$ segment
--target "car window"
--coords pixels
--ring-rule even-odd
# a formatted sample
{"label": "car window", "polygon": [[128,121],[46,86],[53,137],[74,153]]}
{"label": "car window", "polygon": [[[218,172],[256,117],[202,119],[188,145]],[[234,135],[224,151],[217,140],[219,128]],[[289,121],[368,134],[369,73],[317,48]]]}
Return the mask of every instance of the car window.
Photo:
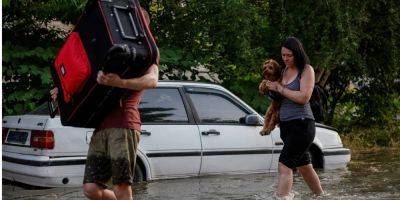
{"label": "car window", "polygon": [[47,102],[42,104],[34,110],[28,113],[28,114],[33,115],[49,115],[49,111],[48,104]]}
{"label": "car window", "polygon": [[199,118],[201,123],[228,123],[239,124],[239,119],[245,117],[247,113],[234,103],[227,97],[223,95],[219,94],[209,93],[189,93],[190,98],[194,106]]}
{"label": "car window", "polygon": [[143,123],[150,122],[188,122],[188,118],[183,101],[178,89],[174,88],[158,88],[156,89],[151,89],[145,90],[145,92],[140,103],[139,110],[141,115],[141,119]]}

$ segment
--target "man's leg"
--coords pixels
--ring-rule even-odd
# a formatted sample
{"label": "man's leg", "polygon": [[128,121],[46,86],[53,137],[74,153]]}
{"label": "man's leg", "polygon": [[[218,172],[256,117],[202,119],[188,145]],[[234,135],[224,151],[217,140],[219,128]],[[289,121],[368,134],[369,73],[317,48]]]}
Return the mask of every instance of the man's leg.
{"label": "man's leg", "polygon": [[84,184],[83,185],[84,194],[88,199],[95,200],[101,199],[104,200],[115,200],[117,199],[116,196],[113,191],[101,187],[95,183],[86,183]]}
{"label": "man's leg", "polygon": [[323,192],[318,176],[312,166],[312,164],[308,164],[297,168],[299,172],[302,176],[305,181],[313,193],[318,194],[322,194]]}
{"label": "man's leg", "polygon": [[120,183],[122,184],[115,185],[113,186],[113,190],[117,199],[120,200],[133,200],[133,194],[132,189],[130,185],[126,183]]}
{"label": "man's leg", "polygon": [[108,129],[98,131],[96,130],[93,135],[90,143],[85,166],[85,170],[83,184],[83,191],[85,196],[90,199],[116,199],[115,193],[110,190],[107,190],[105,185],[100,183],[106,182],[110,179],[111,175],[111,161],[106,151],[107,147],[106,140],[107,142],[107,135]]}
{"label": "man's leg", "polygon": [[133,194],[131,186],[133,182],[135,166],[136,162],[136,153],[138,142],[139,142],[140,132],[127,129],[116,128],[111,130],[114,132],[111,134],[109,139],[110,143],[110,154],[112,165],[112,174],[113,190],[118,200],[119,199],[126,199],[130,200],[133,199]]}

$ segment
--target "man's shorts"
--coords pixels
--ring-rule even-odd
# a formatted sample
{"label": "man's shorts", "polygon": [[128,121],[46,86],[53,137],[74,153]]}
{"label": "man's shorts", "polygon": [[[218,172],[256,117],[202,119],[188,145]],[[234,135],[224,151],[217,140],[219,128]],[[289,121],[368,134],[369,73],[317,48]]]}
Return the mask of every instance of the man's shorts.
{"label": "man's shorts", "polygon": [[286,121],[280,122],[280,136],[283,141],[284,145],[279,158],[279,162],[280,162],[289,168],[296,169],[294,168],[306,165],[311,164],[311,160],[309,152],[309,149],[314,139],[315,135],[315,121],[311,119],[294,119],[296,120]]}
{"label": "man's shorts", "polygon": [[140,135],[139,131],[122,128],[109,128],[95,131],[91,139],[87,156],[84,178],[83,183],[96,183],[103,187],[111,178],[113,186],[123,183],[132,184],[134,175],[136,160],[136,152],[139,141]]}

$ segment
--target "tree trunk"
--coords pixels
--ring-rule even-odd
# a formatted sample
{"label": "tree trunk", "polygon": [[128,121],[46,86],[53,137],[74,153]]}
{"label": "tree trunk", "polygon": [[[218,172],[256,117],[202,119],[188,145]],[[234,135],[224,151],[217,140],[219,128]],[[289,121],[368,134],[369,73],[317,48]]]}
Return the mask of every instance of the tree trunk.
{"label": "tree trunk", "polygon": [[315,83],[324,88],[325,88],[326,83],[331,73],[331,70],[323,68],[316,68],[315,71]]}

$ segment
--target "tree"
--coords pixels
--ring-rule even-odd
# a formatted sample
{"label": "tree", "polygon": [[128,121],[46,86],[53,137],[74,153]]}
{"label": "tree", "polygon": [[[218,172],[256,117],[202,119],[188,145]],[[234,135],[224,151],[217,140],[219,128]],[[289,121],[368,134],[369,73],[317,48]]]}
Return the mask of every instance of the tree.
{"label": "tree", "polygon": [[381,0],[378,1],[370,0],[365,2],[366,6],[365,13],[366,19],[362,24],[360,38],[360,43],[358,52],[363,59],[365,64],[362,76],[355,82],[360,89],[354,95],[354,101],[358,106],[356,122],[360,125],[379,124],[386,124],[394,118],[396,114],[400,114],[395,105],[393,99],[399,98],[400,92],[399,88],[400,66],[400,56],[399,52],[400,38],[400,16],[399,12],[400,8],[398,1],[390,0],[385,1]]}
{"label": "tree", "polygon": [[12,0],[8,1],[3,1],[3,57],[3,84],[3,115],[10,114],[20,114],[31,110],[47,99],[52,82],[49,70],[55,55],[62,42],[62,38],[66,35],[65,31],[58,29],[54,26],[54,22],[57,20],[69,23],[76,19],[83,7],[85,1],[73,0],[54,0],[50,1],[26,0]]}
{"label": "tree", "polygon": [[[223,85],[242,98],[259,112],[264,112],[268,105],[266,98],[259,95],[257,89],[258,83],[261,79],[260,73],[262,61],[267,58],[280,59],[280,44],[287,36],[296,36],[302,41],[315,69],[318,84],[323,87],[329,96],[326,123],[331,124],[340,107],[349,103],[356,107],[351,119],[354,123],[363,124],[379,123],[384,124],[398,114],[400,59],[398,47],[400,27],[399,6],[395,0],[335,1],[317,0],[313,1],[275,0],[264,1],[256,0],[223,0],[219,1],[203,0],[144,0],[140,4],[148,10],[151,16],[151,26],[161,52],[161,77],[172,79],[193,79],[197,72],[196,67],[205,67],[218,74]],[[32,109],[45,100],[52,83],[48,69],[52,64],[54,57],[67,33],[53,25],[60,21],[66,24],[74,23],[84,8],[86,0],[54,0],[50,1],[36,0],[3,0],[3,114],[19,114]],[[186,71],[192,71],[192,77],[183,76]],[[354,89],[348,88],[355,85]]]}
{"label": "tree", "polygon": [[170,79],[181,79],[185,77],[171,73],[174,70],[178,69],[183,72],[186,70],[191,71],[196,74],[192,67],[200,65],[205,66],[213,72],[218,74],[222,84],[232,90],[239,96],[254,106],[259,110],[265,110],[267,106],[267,102],[258,94],[257,85],[261,78],[260,73],[262,60],[268,57],[267,48],[262,45],[264,41],[270,40],[266,13],[268,8],[266,3],[262,1],[251,2],[240,0],[217,1],[203,0],[194,0],[192,1],[158,1],[151,3],[150,10],[153,14],[153,27],[161,53],[161,66],[163,74],[168,74]]}
{"label": "tree", "polygon": [[[364,19],[362,15],[362,11],[365,5],[357,1],[324,1],[320,0],[314,1],[305,1],[277,0],[270,1],[271,7],[270,17],[271,25],[281,40],[289,36],[296,36],[301,40],[311,60],[311,65],[315,68],[317,85],[323,86],[329,96],[326,122],[331,123],[334,113],[336,105],[342,101],[346,90],[351,80],[358,79],[362,74],[363,70],[358,70],[363,67],[361,57],[357,52],[360,39],[361,29],[360,25]],[[280,52],[276,52],[277,58]]]}

